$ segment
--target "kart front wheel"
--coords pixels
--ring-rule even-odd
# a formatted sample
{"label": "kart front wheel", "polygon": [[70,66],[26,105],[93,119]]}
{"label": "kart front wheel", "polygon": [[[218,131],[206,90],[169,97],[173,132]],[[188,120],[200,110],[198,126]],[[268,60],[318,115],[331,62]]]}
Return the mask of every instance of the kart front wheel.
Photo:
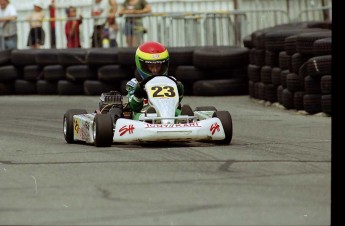
{"label": "kart front wheel", "polygon": [[230,144],[230,143],[232,139],[233,129],[232,122],[232,118],[229,112],[227,111],[215,111],[213,117],[219,118],[222,124],[225,134],[225,138],[222,140],[216,140],[215,143],[218,144]]}
{"label": "kart front wheel", "polygon": [[109,147],[112,145],[113,141],[113,120],[110,114],[96,114],[93,123],[93,137],[95,146],[100,147]]}
{"label": "kart front wheel", "polygon": [[183,105],[181,108],[181,115],[195,116],[194,115],[194,113],[191,107],[189,106],[191,105]]}
{"label": "kart front wheel", "polygon": [[83,109],[71,109],[65,112],[63,119],[63,131],[65,139],[67,143],[74,143],[74,123],[73,116],[76,115],[83,114],[87,114],[87,111]]}

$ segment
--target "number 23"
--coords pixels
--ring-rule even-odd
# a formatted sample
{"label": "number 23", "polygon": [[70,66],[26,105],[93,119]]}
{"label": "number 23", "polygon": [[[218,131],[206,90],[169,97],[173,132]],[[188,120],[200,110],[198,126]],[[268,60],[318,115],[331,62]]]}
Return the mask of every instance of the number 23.
{"label": "number 23", "polygon": [[155,97],[175,97],[176,95],[174,88],[175,87],[169,86],[153,86],[152,88],[151,86],[151,91],[153,91],[152,96]]}

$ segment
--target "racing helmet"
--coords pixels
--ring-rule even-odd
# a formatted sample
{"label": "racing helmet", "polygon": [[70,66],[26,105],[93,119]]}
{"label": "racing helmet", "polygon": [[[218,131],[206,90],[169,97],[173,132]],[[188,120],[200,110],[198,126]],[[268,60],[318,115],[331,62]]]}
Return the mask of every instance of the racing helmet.
{"label": "racing helmet", "polygon": [[169,63],[169,54],[165,46],[158,42],[150,41],[144,43],[137,48],[135,56],[135,60],[138,74],[139,74],[139,80],[142,80],[148,77],[158,75],[167,75],[168,71]]}

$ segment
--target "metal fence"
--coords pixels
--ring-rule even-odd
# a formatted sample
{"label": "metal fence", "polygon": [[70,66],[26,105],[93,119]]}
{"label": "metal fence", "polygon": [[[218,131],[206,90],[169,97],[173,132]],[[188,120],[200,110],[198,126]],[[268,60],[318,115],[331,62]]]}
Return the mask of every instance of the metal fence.
{"label": "metal fence", "polygon": [[[159,1],[152,2],[152,7],[158,12],[140,16],[147,33],[142,35],[142,41],[153,40],[159,41],[164,43],[168,46],[200,46],[211,45],[215,46],[224,45],[234,45],[241,46],[243,38],[256,30],[284,23],[302,21],[324,21],[326,17],[330,21],[332,17],[332,6],[329,0],[259,0],[240,0],[240,7],[245,9],[231,9],[233,4],[226,0],[221,0],[213,1],[217,6],[211,6],[209,0],[187,1],[180,0],[168,7],[171,9],[184,9],[195,9],[188,12],[177,11],[166,13],[168,6]],[[87,48],[91,47],[91,38],[94,27],[94,18],[85,15],[90,15],[90,5],[83,5],[78,7],[78,13],[83,15],[83,22],[80,27],[80,33],[82,47]],[[65,26],[67,19],[65,12],[65,8],[57,8],[56,29],[56,48],[66,48]],[[29,23],[22,16],[17,19],[18,39],[18,49],[28,48],[27,43],[29,31]],[[116,37],[119,47],[127,47],[123,30],[126,17],[117,17],[117,22],[120,28]],[[41,48],[51,48],[50,37],[50,20],[46,19],[43,23],[43,28],[46,34],[45,43]],[[216,10],[220,7],[227,10]],[[322,1],[328,4],[318,4]],[[165,1],[170,4],[174,1]],[[208,10],[204,9],[209,6]],[[255,10],[249,9],[254,7]],[[314,1],[314,5],[310,4]],[[178,8],[176,4],[180,4]],[[131,15],[137,17],[137,15]]]}
{"label": "metal fence", "polygon": [[[169,46],[204,46],[209,45],[213,46],[226,45],[242,45],[241,41],[243,37],[256,29],[266,26],[273,26],[277,24],[289,22],[289,20],[285,12],[277,10],[270,10],[242,11],[234,10],[232,11],[215,12],[201,13],[197,12],[187,13],[152,14],[147,14],[142,16],[132,15],[134,17],[142,17],[143,25],[147,32],[141,36],[141,41],[154,40],[159,41]],[[90,17],[84,17],[80,29],[80,36],[82,47],[87,48],[91,47],[91,38],[94,27],[94,18]],[[55,22],[56,24],[56,48],[66,48],[65,24],[68,18],[57,18]],[[29,23],[25,20],[17,20],[18,38],[18,49],[26,48],[29,31]],[[118,17],[117,21],[119,28],[116,38],[119,47],[126,47],[124,28],[126,17]],[[45,32],[45,45],[41,48],[50,48],[50,20],[44,20],[43,24],[43,28]],[[266,14],[263,18],[262,14]]]}

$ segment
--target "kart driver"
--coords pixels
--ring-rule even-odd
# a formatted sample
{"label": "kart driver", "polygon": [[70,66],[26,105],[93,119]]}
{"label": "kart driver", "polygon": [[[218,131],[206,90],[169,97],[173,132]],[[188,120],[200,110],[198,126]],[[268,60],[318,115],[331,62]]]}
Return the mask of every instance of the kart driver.
{"label": "kart driver", "polygon": [[127,82],[126,87],[127,92],[128,90],[128,97],[129,105],[132,111],[136,112],[140,112],[143,107],[144,103],[144,98],[147,98],[147,95],[144,89],[144,84],[154,76],[163,75],[168,77],[175,81],[176,83],[179,95],[179,103],[182,100],[184,92],[184,87],[182,83],[172,76],[168,76],[169,59],[169,55],[168,51],[165,46],[157,42],[150,41],[144,43],[138,47],[136,51],[135,58],[136,66],[137,70],[134,78]]}

